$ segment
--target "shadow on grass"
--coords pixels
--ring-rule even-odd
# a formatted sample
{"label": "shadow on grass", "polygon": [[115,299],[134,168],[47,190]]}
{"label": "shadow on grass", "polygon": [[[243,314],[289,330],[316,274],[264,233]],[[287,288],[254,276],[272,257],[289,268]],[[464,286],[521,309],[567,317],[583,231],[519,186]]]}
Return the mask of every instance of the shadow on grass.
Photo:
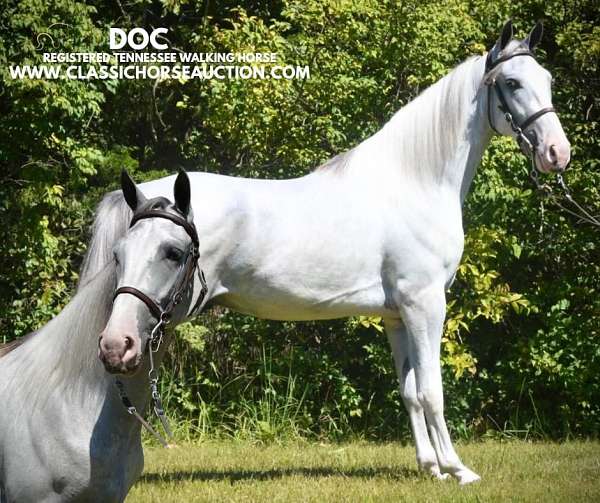
{"label": "shadow on grass", "polygon": [[184,471],[180,470],[166,473],[145,473],[137,483],[150,484],[170,482],[195,481],[228,481],[232,483],[248,480],[268,481],[293,476],[301,476],[309,478],[318,478],[336,476],[358,478],[378,478],[382,477],[399,481],[419,478],[423,475],[415,469],[403,468],[389,468],[385,467],[373,468],[337,469],[329,467],[309,468],[301,467],[297,468],[258,470],[235,470],[214,471],[196,470]]}

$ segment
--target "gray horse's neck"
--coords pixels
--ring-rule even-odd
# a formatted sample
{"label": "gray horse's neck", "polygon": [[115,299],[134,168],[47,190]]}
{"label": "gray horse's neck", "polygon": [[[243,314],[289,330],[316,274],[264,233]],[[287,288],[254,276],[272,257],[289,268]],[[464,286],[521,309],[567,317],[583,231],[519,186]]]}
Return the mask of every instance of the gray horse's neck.
{"label": "gray horse's neck", "polygon": [[[97,338],[109,318],[112,305],[112,292],[114,288],[114,266],[109,264],[75,295],[62,312],[34,334],[30,340],[4,357],[2,363],[11,368],[10,384],[25,403],[50,405],[51,401],[64,400],[63,404],[58,404],[59,410],[70,411],[80,424],[96,426],[97,421],[108,421],[113,432],[120,430],[127,435],[139,433],[139,424],[131,419],[120,401],[115,383],[115,377],[108,374],[97,357]],[[142,370],[132,377],[122,379],[128,396],[141,413],[146,407],[149,399],[147,371]]]}
{"label": "gray horse's neck", "polygon": [[[465,132],[468,139],[468,147],[457,160],[456,165],[456,179],[460,181],[460,197],[461,203],[463,203],[470,189],[474,176],[492,136],[492,131],[489,124],[487,110],[488,88],[482,83],[485,72],[485,58],[483,57],[477,61],[473,73],[474,79],[473,83],[477,91],[473,97],[473,101],[475,105],[467,123],[467,128]],[[465,168],[460,169],[461,165]]]}

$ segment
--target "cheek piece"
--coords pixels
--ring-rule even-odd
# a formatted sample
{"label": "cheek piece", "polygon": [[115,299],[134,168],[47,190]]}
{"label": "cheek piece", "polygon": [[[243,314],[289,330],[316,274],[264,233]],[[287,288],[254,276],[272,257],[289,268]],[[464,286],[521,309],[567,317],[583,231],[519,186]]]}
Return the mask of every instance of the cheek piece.
{"label": "cheek piece", "polygon": [[[487,105],[488,121],[491,127],[496,133],[500,134],[493,123],[491,110],[492,94],[493,88],[500,103],[498,107],[504,114],[504,118],[509,124],[512,130],[516,135],[516,139],[520,149],[524,155],[533,159],[538,145],[537,137],[533,131],[527,131],[527,128],[543,115],[547,113],[554,113],[555,109],[552,107],[543,108],[526,118],[521,123],[517,120],[512,112],[499,83],[495,79],[485,79],[485,83],[488,87],[488,96]],[[534,54],[529,51],[521,51],[503,56],[492,62],[491,50],[487,55],[485,70],[486,75],[498,65],[514,57],[527,56],[534,58]]]}
{"label": "cheek piece", "polygon": [[[148,210],[134,214],[130,224],[131,229],[139,220],[151,218],[161,218],[166,219],[183,228],[191,239],[191,246],[184,264],[175,283],[172,288],[164,306],[137,288],[130,286],[122,286],[115,291],[113,301],[118,295],[125,294],[133,295],[142,301],[157,320],[149,338],[147,344],[150,366],[148,374],[153,407],[155,413],[159,419],[168,438],[172,439],[173,435],[166,418],[158,388],[158,373],[155,367],[154,355],[159,349],[162,342],[165,328],[170,321],[173,310],[179,304],[188,288],[193,286],[194,273],[197,273],[201,286],[201,291],[194,305],[189,313],[194,314],[203,302],[208,290],[204,274],[198,265],[199,255],[199,241],[195,225],[189,222],[181,215],[172,213],[162,210]],[[131,415],[165,447],[170,445],[141,415],[127,396],[122,382],[117,379],[116,384],[123,405]]]}

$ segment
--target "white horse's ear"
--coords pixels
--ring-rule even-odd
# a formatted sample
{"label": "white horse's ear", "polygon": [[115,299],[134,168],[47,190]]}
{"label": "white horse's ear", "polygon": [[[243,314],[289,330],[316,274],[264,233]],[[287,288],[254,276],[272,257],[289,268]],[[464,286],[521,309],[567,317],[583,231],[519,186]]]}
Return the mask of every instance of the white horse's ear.
{"label": "white horse's ear", "polygon": [[538,21],[531,31],[530,33],[524,41],[525,45],[528,46],[530,51],[533,51],[536,46],[538,45],[541,40],[543,33],[543,23],[540,21]]}
{"label": "white horse's ear", "polygon": [[513,35],[513,30],[512,21],[508,20],[503,27],[501,34],[494,45],[490,50],[488,56],[488,64],[491,63],[498,58],[503,49],[506,47],[511,40]]}
{"label": "white horse's ear", "polygon": [[137,187],[135,183],[124,168],[121,172],[121,186],[124,197],[127,203],[131,209],[135,212],[139,206],[147,201],[146,197],[143,194]]}
{"label": "white horse's ear", "polygon": [[190,205],[191,195],[190,182],[187,173],[182,169],[181,169],[175,181],[174,188],[174,193],[175,205],[180,212],[186,217],[190,216],[191,207]]}
{"label": "white horse's ear", "polygon": [[512,20],[509,19],[505,24],[503,28],[500,36],[496,44],[499,51],[502,51],[507,45],[513,37],[513,29]]}

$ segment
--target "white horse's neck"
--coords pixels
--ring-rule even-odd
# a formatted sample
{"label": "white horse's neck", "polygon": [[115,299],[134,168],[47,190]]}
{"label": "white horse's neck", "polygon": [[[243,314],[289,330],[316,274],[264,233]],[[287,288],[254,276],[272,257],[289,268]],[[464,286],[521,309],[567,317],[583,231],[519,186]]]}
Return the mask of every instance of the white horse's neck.
{"label": "white horse's neck", "polygon": [[388,161],[382,167],[400,175],[403,182],[413,183],[425,188],[442,188],[456,194],[462,204],[467,194],[479,163],[491,136],[486,113],[486,91],[482,84],[486,58],[478,57],[467,60],[396,113],[380,132],[357,147],[357,151],[362,148],[377,152],[384,152]]}

